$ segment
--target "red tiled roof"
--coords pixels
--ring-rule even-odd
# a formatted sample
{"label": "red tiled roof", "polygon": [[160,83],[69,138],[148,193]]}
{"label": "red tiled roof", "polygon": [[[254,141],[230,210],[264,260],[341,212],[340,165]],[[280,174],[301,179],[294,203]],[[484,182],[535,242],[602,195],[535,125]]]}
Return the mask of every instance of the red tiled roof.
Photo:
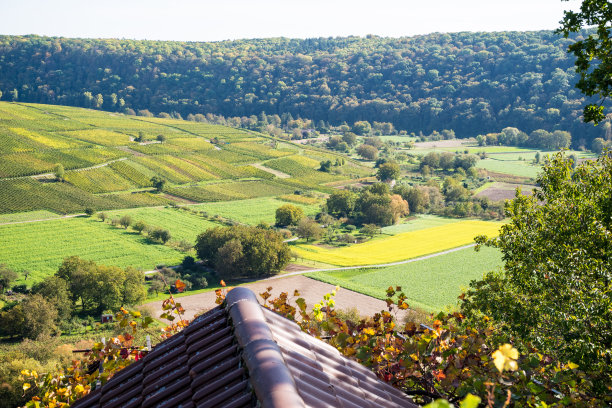
{"label": "red tiled roof", "polygon": [[228,293],[225,304],[215,308],[196,319],[180,333],[161,343],[148,355],[118,373],[105,385],[73,404],[73,407],[223,407],[232,408],[261,406],[274,408],[313,407],[417,407],[404,393],[381,381],[365,367],[344,357],[333,347],[302,332],[296,324],[260,306],[253,292],[245,288],[236,288]]}

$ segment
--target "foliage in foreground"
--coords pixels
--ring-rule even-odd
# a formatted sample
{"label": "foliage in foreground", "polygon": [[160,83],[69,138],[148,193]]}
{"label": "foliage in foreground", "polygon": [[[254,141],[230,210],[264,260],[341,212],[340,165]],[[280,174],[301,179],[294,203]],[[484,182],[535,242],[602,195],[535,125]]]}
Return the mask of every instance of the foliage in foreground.
{"label": "foliage in foreground", "polygon": [[506,266],[501,273],[489,273],[482,281],[474,282],[462,307],[465,314],[483,314],[491,317],[500,331],[509,339],[519,339],[558,361],[578,364],[587,373],[598,392],[612,392],[612,293],[612,163],[612,156],[605,154],[595,161],[587,161],[574,168],[572,160],[558,153],[544,167],[538,181],[540,187],[533,196],[518,195],[506,208],[507,216],[511,217],[511,222],[503,226],[499,237],[490,239],[478,237],[478,243],[501,249]]}
{"label": "foliage in foreground", "polygon": [[[148,345],[136,346],[136,336],[148,333],[152,335],[159,330],[152,331],[148,328],[154,321],[150,316],[143,316],[138,312],[130,312],[122,307],[115,317],[122,334],[112,337],[105,342],[97,342],[86,353],[84,358],[75,360],[55,370],[42,373],[29,369],[22,370],[20,378],[24,381],[23,386],[23,392],[33,394],[32,399],[24,406],[29,407],[66,407],[109,381],[115,373],[143,357],[151,350]],[[166,339],[177,333],[187,326],[189,322],[183,318],[184,310],[181,305],[171,295],[162,305],[164,312],[160,317],[168,321],[169,325],[162,330],[161,339]],[[176,280],[175,285],[179,291],[184,290],[185,286],[182,281]]]}
{"label": "foliage in foreground", "polygon": [[[334,291],[324,297],[323,301],[313,306],[312,313],[308,313],[304,298],[297,298],[293,305],[285,291],[276,298],[272,298],[269,287],[262,295],[264,306],[298,323],[302,330],[318,338],[323,338],[347,357],[355,359],[373,370],[379,377],[404,391],[419,403],[434,402],[432,406],[450,406],[436,400],[443,399],[451,403],[476,404],[479,400],[489,407],[505,406],[575,407],[605,406],[607,396],[592,394],[588,377],[574,363],[555,360],[524,343],[510,344],[500,343],[494,326],[488,317],[468,323],[461,313],[438,314],[430,327],[409,322],[404,325],[398,325],[397,311],[409,309],[400,287],[389,287],[387,291],[388,309],[356,322],[341,318],[335,309]],[[222,303],[223,293],[218,290],[218,303]],[[519,355],[517,348],[525,350]],[[296,290],[294,296],[300,296]]]}

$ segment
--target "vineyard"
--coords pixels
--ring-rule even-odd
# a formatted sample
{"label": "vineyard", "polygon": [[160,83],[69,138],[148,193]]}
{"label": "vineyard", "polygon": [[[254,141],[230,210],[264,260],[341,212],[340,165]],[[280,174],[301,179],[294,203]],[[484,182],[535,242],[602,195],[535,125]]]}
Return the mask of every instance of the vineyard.
{"label": "vineyard", "polygon": [[[196,202],[215,202],[287,195],[299,190],[332,191],[325,183],[343,181],[372,171],[358,163],[349,161],[345,165],[346,171],[337,171],[333,174],[318,171],[320,160],[336,160],[339,156],[273,139],[269,137],[228,127],[198,122],[137,116],[60,106],[0,102],[0,214],[45,211],[60,214],[78,213],[90,208],[96,211],[168,204],[173,196]],[[137,190],[152,189],[152,177],[163,178],[166,196]],[[274,173],[252,166],[256,164],[286,173],[290,178],[279,179]],[[59,163],[66,170],[62,181],[56,181],[53,173]]]}

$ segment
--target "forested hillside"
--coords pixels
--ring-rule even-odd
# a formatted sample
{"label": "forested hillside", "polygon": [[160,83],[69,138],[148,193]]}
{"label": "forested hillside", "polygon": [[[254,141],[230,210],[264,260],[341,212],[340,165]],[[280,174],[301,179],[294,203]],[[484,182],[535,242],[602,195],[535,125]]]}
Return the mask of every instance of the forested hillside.
{"label": "forested hillside", "polygon": [[298,40],[282,38],[205,43],[51,38],[34,36],[0,36],[0,88],[2,100],[73,105],[115,111],[148,110],[155,114],[176,112],[181,115],[214,113],[228,117],[267,114],[286,114],[336,124],[363,120],[393,123],[398,130],[429,133],[433,130],[453,129],[459,137],[473,136],[512,126],[530,132],[536,129],[567,130],[572,133],[574,146],[590,146],[592,138],[601,137],[605,129],[583,124],[580,117],[585,99],[575,88],[574,58],[566,52],[567,46],[582,36],[565,39],[551,31],[520,32],[434,34],[407,38],[353,37]]}

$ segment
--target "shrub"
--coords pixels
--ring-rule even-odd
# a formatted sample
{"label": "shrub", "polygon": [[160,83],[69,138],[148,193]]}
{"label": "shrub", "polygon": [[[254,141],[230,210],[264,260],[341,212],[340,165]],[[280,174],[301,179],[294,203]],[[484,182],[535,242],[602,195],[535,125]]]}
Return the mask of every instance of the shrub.
{"label": "shrub", "polygon": [[162,242],[163,244],[167,243],[170,239],[171,235],[169,231],[161,228],[157,228],[153,230],[152,230],[150,234],[150,237],[155,240]]}

